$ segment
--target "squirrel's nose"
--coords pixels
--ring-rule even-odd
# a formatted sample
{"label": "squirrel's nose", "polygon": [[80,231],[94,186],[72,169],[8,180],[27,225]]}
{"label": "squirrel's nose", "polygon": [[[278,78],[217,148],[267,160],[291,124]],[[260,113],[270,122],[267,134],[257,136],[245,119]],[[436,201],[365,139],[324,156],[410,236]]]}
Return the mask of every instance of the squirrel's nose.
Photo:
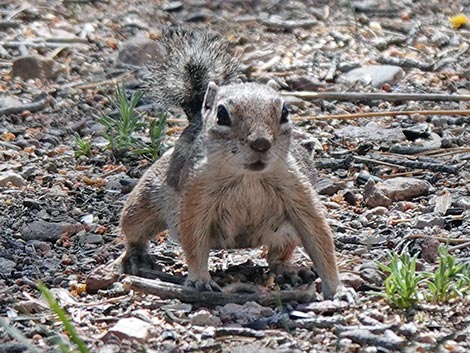
{"label": "squirrel's nose", "polygon": [[267,138],[263,137],[259,137],[254,140],[250,140],[248,144],[254,150],[258,152],[264,152],[268,151],[271,147],[271,143]]}

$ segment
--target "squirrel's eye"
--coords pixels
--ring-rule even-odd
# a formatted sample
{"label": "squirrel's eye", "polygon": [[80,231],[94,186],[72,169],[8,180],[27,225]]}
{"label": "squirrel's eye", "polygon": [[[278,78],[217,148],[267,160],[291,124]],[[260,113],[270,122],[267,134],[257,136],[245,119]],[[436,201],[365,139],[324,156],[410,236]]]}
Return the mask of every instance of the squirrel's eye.
{"label": "squirrel's eye", "polygon": [[231,126],[231,122],[229,114],[227,110],[223,105],[219,105],[217,109],[217,123],[218,125],[227,126]]}
{"label": "squirrel's eye", "polygon": [[288,122],[288,117],[289,113],[286,104],[284,104],[282,110],[281,118],[280,123],[283,124]]}

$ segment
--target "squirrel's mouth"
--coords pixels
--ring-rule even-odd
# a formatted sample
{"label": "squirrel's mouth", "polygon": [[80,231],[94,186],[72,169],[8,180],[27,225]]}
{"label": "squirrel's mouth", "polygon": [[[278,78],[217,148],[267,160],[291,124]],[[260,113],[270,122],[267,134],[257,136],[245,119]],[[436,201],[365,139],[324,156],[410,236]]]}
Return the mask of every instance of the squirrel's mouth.
{"label": "squirrel's mouth", "polygon": [[265,169],[266,165],[267,165],[266,163],[261,161],[258,161],[253,163],[247,164],[245,166],[246,168],[252,171],[261,171],[261,170]]}

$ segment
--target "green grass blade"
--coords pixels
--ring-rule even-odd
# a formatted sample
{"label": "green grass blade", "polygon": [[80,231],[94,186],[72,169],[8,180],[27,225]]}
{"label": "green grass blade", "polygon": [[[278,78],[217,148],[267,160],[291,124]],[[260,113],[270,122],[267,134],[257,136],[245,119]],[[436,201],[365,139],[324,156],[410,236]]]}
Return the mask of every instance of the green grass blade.
{"label": "green grass blade", "polygon": [[52,309],[62,322],[73,343],[76,345],[81,353],[89,353],[89,351],[82,339],[78,335],[75,328],[69,320],[65,311],[58,303],[49,290],[42,282],[38,282],[38,287],[41,293],[44,297],[48,303],[51,309]]}

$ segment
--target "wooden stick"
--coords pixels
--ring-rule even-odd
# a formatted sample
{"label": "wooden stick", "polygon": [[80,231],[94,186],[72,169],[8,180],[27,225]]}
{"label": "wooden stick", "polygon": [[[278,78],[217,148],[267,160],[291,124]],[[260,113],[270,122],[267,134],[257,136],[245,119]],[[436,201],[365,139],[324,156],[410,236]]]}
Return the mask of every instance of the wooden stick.
{"label": "wooden stick", "polygon": [[411,115],[415,114],[426,115],[466,115],[470,116],[470,110],[423,110],[421,111],[418,110],[414,111],[400,111],[378,112],[369,112],[349,114],[329,115],[321,116],[317,116],[295,117],[291,120],[296,121],[322,120],[333,119],[346,120],[362,118],[378,117],[382,117],[402,115]]}
{"label": "wooden stick", "polygon": [[381,175],[380,178],[383,179],[390,179],[402,176],[419,175],[424,173],[426,171],[419,169],[417,170],[416,170],[408,172],[396,173],[389,175]]}
{"label": "wooden stick", "polygon": [[417,155],[424,156],[429,156],[433,158],[442,157],[444,156],[457,154],[466,153],[470,152],[470,148],[466,147],[454,147],[456,148],[442,149],[431,151],[426,151],[429,152],[434,152],[432,153],[427,153],[423,152]]}
{"label": "wooden stick", "polygon": [[183,302],[192,303],[197,303],[209,307],[213,307],[230,303],[244,304],[249,301],[254,301],[263,306],[268,306],[275,305],[280,302],[284,303],[293,301],[300,302],[311,302],[316,300],[316,293],[311,290],[297,290],[261,293],[249,293],[245,294],[233,293],[209,292],[201,292],[184,286],[158,280],[153,280],[135,276],[127,276],[125,280],[125,286],[133,290],[145,293],[156,295],[163,299],[178,299]]}
{"label": "wooden stick", "polygon": [[465,248],[470,247],[470,241],[464,243],[462,243],[458,245],[455,245],[451,247],[449,247],[449,252],[455,251],[456,250]]}
{"label": "wooden stick", "polygon": [[50,41],[0,41],[0,45],[6,48],[17,48],[24,45],[24,46],[34,48],[57,48],[59,47],[81,45],[87,43],[82,39],[79,41],[71,41],[67,42],[61,41],[63,42],[54,41],[56,42]]}
{"label": "wooden stick", "polygon": [[368,162],[381,165],[387,166],[389,167],[403,169],[407,167],[391,163],[378,160],[370,158],[355,156],[353,158],[358,161]]}
{"label": "wooden stick", "polygon": [[314,92],[304,91],[290,92],[286,91],[281,93],[282,95],[289,96],[294,96],[300,98],[311,100],[334,100],[357,101],[369,101],[373,100],[396,101],[470,101],[470,95],[431,94],[405,93],[371,93],[349,92]]}
{"label": "wooden stick", "polygon": [[426,151],[416,154],[416,156],[438,155],[439,155],[442,153],[454,152],[459,153],[463,153],[470,152],[470,148],[466,147],[455,147],[451,148],[443,148],[435,150]]}

